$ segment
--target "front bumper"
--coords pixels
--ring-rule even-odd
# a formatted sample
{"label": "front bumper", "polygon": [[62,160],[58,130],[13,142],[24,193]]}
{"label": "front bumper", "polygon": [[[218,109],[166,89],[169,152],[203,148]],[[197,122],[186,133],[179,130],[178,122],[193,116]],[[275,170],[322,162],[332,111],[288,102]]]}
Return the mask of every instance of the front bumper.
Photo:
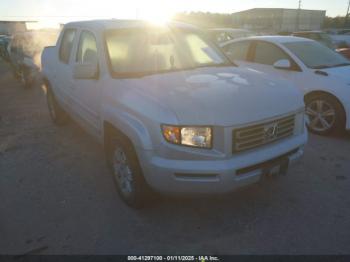
{"label": "front bumper", "polygon": [[289,166],[299,160],[303,154],[304,150],[304,146],[307,140],[307,131],[301,135],[289,138],[283,141],[265,146],[261,148],[234,156],[232,158],[223,160],[180,160],[166,159],[153,155],[152,151],[138,151],[140,162],[146,179],[149,185],[155,190],[163,193],[180,194],[187,194],[195,193],[199,194],[218,193],[225,193],[233,191],[236,189],[259,181],[264,173],[263,165],[277,159],[282,158],[288,162]]}

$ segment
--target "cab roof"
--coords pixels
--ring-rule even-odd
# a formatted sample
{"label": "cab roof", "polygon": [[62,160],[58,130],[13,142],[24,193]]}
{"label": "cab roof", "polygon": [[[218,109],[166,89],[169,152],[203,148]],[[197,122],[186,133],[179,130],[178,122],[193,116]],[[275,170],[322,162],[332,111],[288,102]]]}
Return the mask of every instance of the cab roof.
{"label": "cab roof", "polygon": [[[123,20],[113,19],[109,19],[107,20],[93,20],[85,21],[71,22],[66,24],[65,27],[68,28],[82,28],[94,30],[98,31],[100,30],[102,31],[114,29],[129,28],[142,27],[151,26],[152,24],[151,22],[140,20]],[[176,27],[193,29],[197,29],[198,28],[192,25],[180,22],[173,21],[165,24],[168,25]]]}

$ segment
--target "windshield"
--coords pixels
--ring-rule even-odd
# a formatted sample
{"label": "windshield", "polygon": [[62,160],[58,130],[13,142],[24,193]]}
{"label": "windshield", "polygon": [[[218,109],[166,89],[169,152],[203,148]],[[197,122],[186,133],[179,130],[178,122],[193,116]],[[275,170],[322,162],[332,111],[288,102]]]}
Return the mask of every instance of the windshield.
{"label": "windshield", "polygon": [[128,28],[108,31],[106,35],[106,42],[111,69],[114,74],[120,76],[132,76],[152,74],[156,73],[174,71],[192,69],[200,67],[221,66],[227,66],[231,64],[221,52],[212,44],[203,38],[195,31],[179,29],[163,28]]}
{"label": "windshield", "polygon": [[350,65],[350,61],[341,55],[325,46],[317,42],[309,41],[295,42],[284,43],[285,46],[293,53],[308,67],[314,69],[321,69],[342,66]]}

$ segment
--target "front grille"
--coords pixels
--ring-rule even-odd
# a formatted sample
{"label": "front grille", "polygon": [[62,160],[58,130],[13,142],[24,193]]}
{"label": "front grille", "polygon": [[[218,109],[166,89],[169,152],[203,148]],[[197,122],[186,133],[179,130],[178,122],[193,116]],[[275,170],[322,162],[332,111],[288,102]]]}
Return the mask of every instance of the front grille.
{"label": "front grille", "polygon": [[233,153],[235,153],[251,149],[265,145],[287,137],[293,135],[295,122],[295,114],[290,116],[275,120],[260,124],[233,130]]}

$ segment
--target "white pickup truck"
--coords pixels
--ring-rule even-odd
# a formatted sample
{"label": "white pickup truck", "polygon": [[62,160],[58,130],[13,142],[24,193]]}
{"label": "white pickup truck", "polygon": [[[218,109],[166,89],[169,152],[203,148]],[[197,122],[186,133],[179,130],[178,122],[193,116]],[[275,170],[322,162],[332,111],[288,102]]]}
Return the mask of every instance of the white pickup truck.
{"label": "white pickup truck", "polygon": [[204,33],[192,26],[175,22],[162,26],[155,26],[142,21],[107,20],[68,23],[63,29],[56,46],[45,48],[42,57],[42,71],[47,89],[47,97],[50,114],[55,123],[64,124],[68,114],[104,145],[108,164],[111,168],[118,192],[124,201],[131,206],[140,206],[149,192],[155,191],[174,194],[198,193],[225,193],[260,180],[264,174],[285,172],[290,164],[302,155],[307,136],[305,129],[303,97],[291,84],[279,79],[274,79],[261,72],[239,68],[230,62],[220,50],[206,38]]}

